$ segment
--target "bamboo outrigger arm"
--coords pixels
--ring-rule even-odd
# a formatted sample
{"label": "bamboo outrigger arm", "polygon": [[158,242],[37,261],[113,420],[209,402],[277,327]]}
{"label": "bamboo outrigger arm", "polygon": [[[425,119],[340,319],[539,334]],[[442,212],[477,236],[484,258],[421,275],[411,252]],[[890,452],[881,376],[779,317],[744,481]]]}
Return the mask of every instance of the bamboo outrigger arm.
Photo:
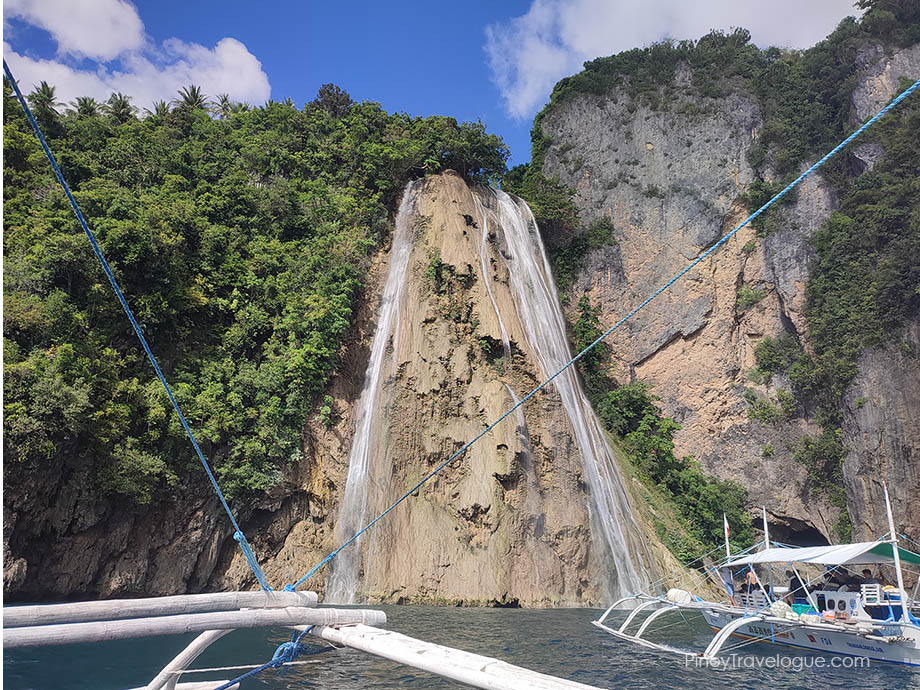
{"label": "bamboo outrigger arm", "polygon": [[309,591],[241,591],[168,596],[136,599],[119,599],[58,604],[5,607],[3,611],[3,628],[122,619],[235,610],[251,608],[316,607],[318,599],[317,593]]}
{"label": "bamboo outrigger arm", "polygon": [[713,659],[719,652],[721,648],[730,636],[739,628],[750,623],[764,620],[766,616],[758,615],[753,616],[748,616],[739,618],[725,625],[713,638],[701,656],[705,659]]}
{"label": "bamboo outrigger arm", "polygon": [[277,626],[312,625],[341,625],[362,623],[376,625],[386,624],[386,615],[381,611],[354,609],[329,609],[298,607],[287,607],[278,609],[261,609],[128,619],[12,628],[4,630],[3,647],[7,649],[34,646],[60,645],[208,631]]}
{"label": "bamboo outrigger arm", "polygon": [[651,615],[646,618],[639,628],[635,635],[636,638],[640,638],[654,620],[665,614],[677,611],[680,612],[680,608],[676,605],[672,605],[653,612]]}
{"label": "bamboo outrigger arm", "polygon": [[423,641],[397,633],[363,625],[340,627],[317,627],[310,631],[311,635],[339,645],[343,645],[485,690],[599,690],[592,686],[540,673],[493,658]]}
{"label": "bamboo outrigger arm", "polygon": [[625,633],[628,626],[641,612],[656,605],[667,603],[657,599],[652,599],[654,600],[644,602],[632,610],[618,630],[620,633]]}
{"label": "bamboo outrigger arm", "polygon": [[[229,630],[210,630],[202,633],[197,637],[158,674],[143,690],[173,690],[178,687],[177,682],[180,674],[187,669],[189,665],[213,643],[233,631]],[[209,680],[210,690],[224,683],[216,684]]]}

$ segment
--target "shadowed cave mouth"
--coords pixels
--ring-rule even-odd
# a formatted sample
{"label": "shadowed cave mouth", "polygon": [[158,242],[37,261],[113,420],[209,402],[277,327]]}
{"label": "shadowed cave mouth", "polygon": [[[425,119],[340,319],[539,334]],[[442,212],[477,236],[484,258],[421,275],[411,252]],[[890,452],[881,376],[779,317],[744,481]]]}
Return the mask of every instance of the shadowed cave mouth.
{"label": "shadowed cave mouth", "polygon": [[817,529],[809,523],[789,517],[783,517],[781,522],[769,521],[770,540],[798,547],[825,546],[830,545],[828,539]]}

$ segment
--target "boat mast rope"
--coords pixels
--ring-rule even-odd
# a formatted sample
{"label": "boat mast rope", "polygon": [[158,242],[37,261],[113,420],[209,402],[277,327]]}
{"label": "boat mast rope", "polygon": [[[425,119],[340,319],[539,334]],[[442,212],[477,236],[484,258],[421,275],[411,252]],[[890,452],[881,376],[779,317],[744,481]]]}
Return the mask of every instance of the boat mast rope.
{"label": "boat mast rope", "polygon": [[61,171],[59,166],[7,63],[4,58],[3,65],[5,76],[13,88],[19,102],[46,155],[61,186],[71,205],[78,220],[90,242],[95,253],[158,377],[190,441],[234,528],[234,538],[238,543],[252,571],[263,590],[271,590],[267,580],[221,489],[162,371],[122,291]]}
{"label": "boat mast rope", "polygon": [[917,80],[839,144],[712,246],[696,258],[636,307],[576,355],[570,361],[531,391],[486,428],[408,490],[380,514],[328,555],[293,585],[285,585],[286,590],[296,589],[363,534],[431,479],[463,454],[474,444],[525,403],[646,306],[698,264],[708,257],[746,226],[780,200],[886,114],[920,87],[920,80]]}

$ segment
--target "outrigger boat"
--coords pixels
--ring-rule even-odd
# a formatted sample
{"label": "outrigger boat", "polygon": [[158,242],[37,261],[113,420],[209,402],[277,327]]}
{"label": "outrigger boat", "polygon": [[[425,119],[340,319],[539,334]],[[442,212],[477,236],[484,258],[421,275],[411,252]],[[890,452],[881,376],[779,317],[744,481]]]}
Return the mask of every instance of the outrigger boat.
{"label": "outrigger boat", "polygon": [[[618,599],[592,624],[618,638],[647,647],[711,662],[722,652],[759,641],[828,654],[858,657],[920,667],[920,610],[917,597],[920,578],[909,597],[904,586],[903,567],[920,566],[920,555],[899,546],[886,488],[885,495],[889,526],[887,537],[876,541],[813,547],[771,545],[764,512],[764,540],[760,551],[730,555],[726,530],[726,558],[708,570],[721,573],[729,602],[706,601],[686,590],[671,588],[665,596],[642,593]],[[685,650],[652,641],[643,636],[652,631],[655,621],[674,613],[684,616],[688,612],[699,612],[715,634],[703,652]],[[755,565],[769,570],[776,564],[785,564],[798,586],[790,593],[788,588],[764,586],[762,578],[752,577],[754,591],[734,594],[734,576],[755,570]],[[830,580],[849,566],[874,567],[893,566],[898,586],[882,586],[876,579],[860,584],[829,585]],[[633,607],[618,628],[607,622],[613,611]],[[813,587],[805,574],[817,566],[826,584]],[[724,648],[730,637],[744,638],[745,644]]]}

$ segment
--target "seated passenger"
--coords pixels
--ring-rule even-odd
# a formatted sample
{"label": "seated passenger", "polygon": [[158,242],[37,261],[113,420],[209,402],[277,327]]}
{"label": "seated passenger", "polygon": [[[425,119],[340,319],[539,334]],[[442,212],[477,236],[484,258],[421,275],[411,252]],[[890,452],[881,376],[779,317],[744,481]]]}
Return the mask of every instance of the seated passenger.
{"label": "seated passenger", "polygon": [[872,577],[871,570],[867,568],[862,570],[862,584],[882,584],[877,578]]}
{"label": "seated passenger", "polygon": [[757,576],[752,567],[746,574],[744,584],[744,592],[749,594],[753,592],[759,591],[759,584]]}

